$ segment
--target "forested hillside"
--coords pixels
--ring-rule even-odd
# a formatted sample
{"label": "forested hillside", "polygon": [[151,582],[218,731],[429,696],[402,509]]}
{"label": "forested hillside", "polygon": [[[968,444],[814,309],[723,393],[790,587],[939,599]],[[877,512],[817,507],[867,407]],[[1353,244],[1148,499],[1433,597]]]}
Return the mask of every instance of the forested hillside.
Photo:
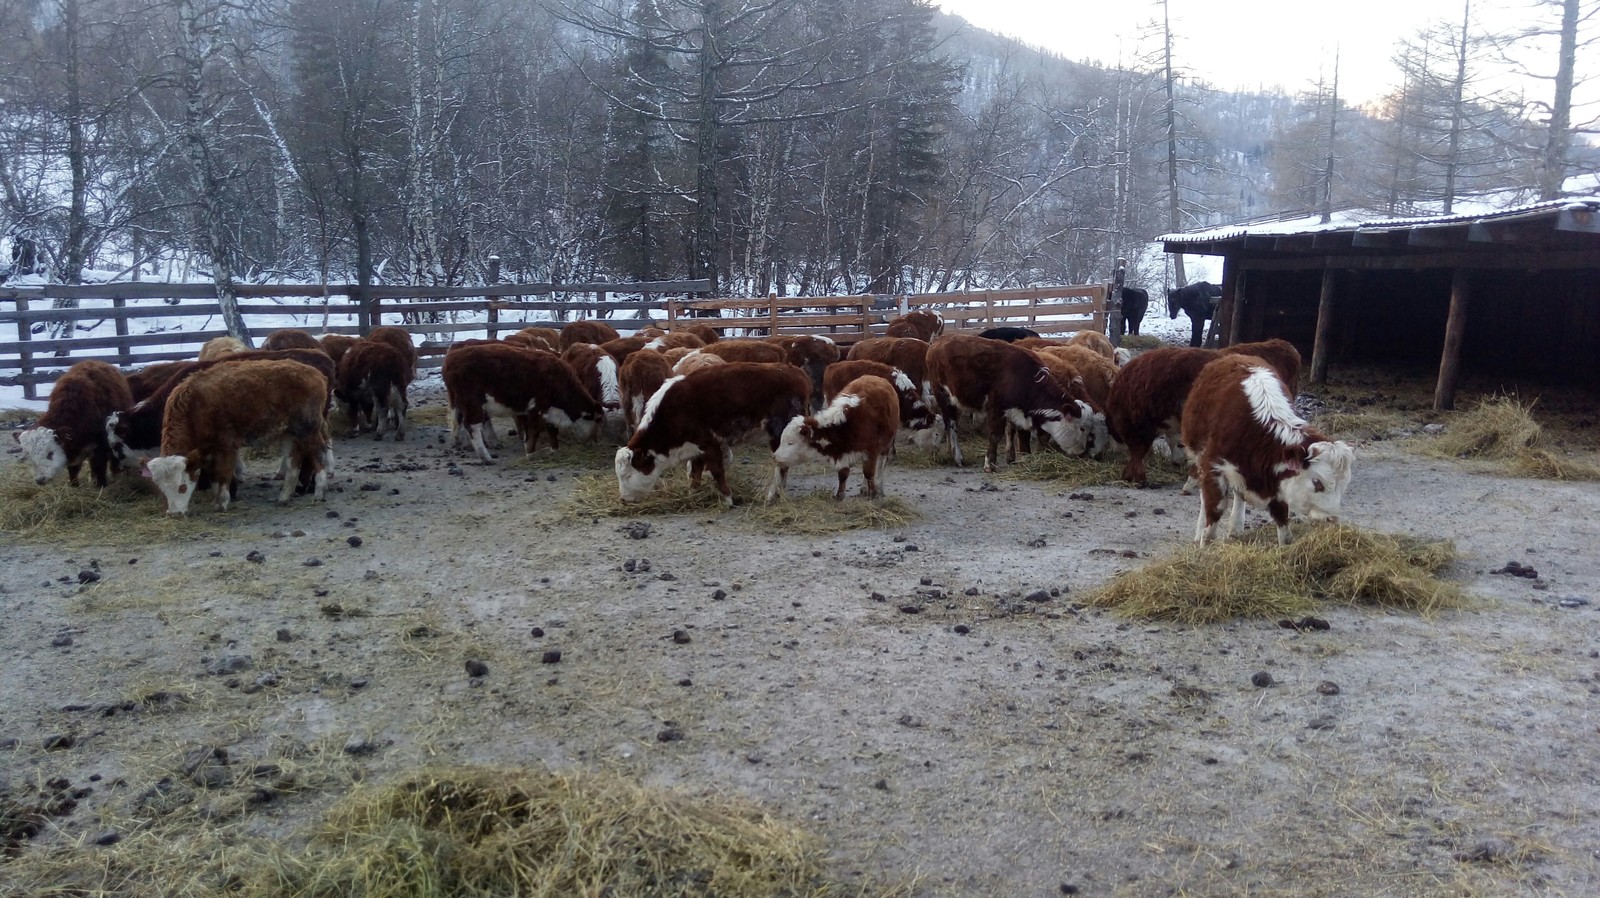
{"label": "forested hillside", "polygon": [[[1472,78],[1485,44],[1469,24],[1443,25],[1396,49],[1395,91],[1381,105],[1351,109],[1331,81],[1295,96],[1228,93],[1193,82],[1163,53],[1113,68],[1073,63],[969,27],[920,0],[610,0],[600,3],[557,0],[180,0],[152,5],[123,0],[0,0],[0,32],[11,37],[0,79],[1,274],[75,283],[88,271],[237,280],[339,280],[426,284],[478,283],[495,254],[506,278],[555,281],[711,278],[719,295],[917,291],[1103,280],[1117,256],[1130,257],[1144,280],[1163,277],[1149,238],[1167,231],[1267,215],[1355,206],[1399,213],[1445,209],[1464,196],[1509,189],[1534,199],[1596,160],[1570,113],[1562,123],[1530,99],[1482,95]],[[1577,0],[1552,0],[1550,27],[1559,31],[1564,8],[1593,13]]]}

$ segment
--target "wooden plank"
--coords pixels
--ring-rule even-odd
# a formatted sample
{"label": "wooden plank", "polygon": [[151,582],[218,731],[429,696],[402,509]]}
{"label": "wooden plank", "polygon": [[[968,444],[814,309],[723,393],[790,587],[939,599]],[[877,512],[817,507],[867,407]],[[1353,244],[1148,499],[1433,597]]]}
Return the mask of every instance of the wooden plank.
{"label": "wooden plank", "polygon": [[[202,343],[217,336],[227,336],[227,330],[219,329],[205,332],[184,332],[176,331],[157,334],[61,339],[0,343],[0,353],[22,352],[30,347],[34,352],[43,351],[96,349],[147,346],[174,343],[179,344]],[[259,329],[262,336],[271,329]]]}
{"label": "wooden plank", "polygon": [[1460,368],[1461,347],[1464,341],[1464,329],[1470,290],[1469,273],[1459,268],[1453,271],[1450,302],[1441,361],[1433,406],[1435,410],[1453,410]]}
{"label": "wooden plank", "polygon": [[[19,320],[17,327],[18,331],[19,355],[19,366],[24,374],[31,373],[31,353],[27,346],[31,341],[31,330],[28,324]],[[27,383],[24,387],[24,397],[31,401],[36,400],[37,396],[32,383]],[[19,311],[25,313],[28,309],[29,299],[19,296],[14,300]]]}
{"label": "wooden plank", "polygon": [[[120,321],[149,318],[190,318],[213,317],[222,314],[220,305],[213,303],[201,305],[156,306],[128,307],[81,307],[74,309],[33,309],[25,311],[0,311],[0,322],[19,321],[35,322],[44,321],[79,320],[90,318]],[[322,305],[256,305],[240,304],[240,313],[248,315],[298,315],[311,316],[323,314]],[[328,315],[356,315],[360,309],[357,305],[341,303],[328,307]]]}
{"label": "wooden plank", "polygon": [[[0,375],[0,385],[10,386],[52,383],[62,375],[70,365],[83,361],[99,361],[117,365],[121,355],[101,355],[65,358],[52,361],[63,366],[46,369],[37,369],[12,375]],[[168,351],[156,353],[146,353],[127,356],[127,362],[119,365],[125,368],[136,368],[148,364],[164,361],[194,360],[198,353],[192,351]],[[0,371],[16,370],[16,362],[12,360],[0,361]]]}
{"label": "wooden plank", "polygon": [[[592,310],[596,312],[635,311],[659,311],[665,308],[660,301],[651,302],[633,301],[612,301],[604,303],[545,301],[493,300],[493,306],[501,311],[555,311],[580,312]],[[400,302],[392,300],[382,300],[377,304],[382,314],[402,314],[468,312],[483,312],[490,307],[491,301],[480,298],[476,300],[425,302]],[[602,317],[590,313],[585,318]]]}
{"label": "wooden plank", "polygon": [[1600,267],[1600,249],[1527,251],[1490,243],[1470,252],[1450,252],[1403,255],[1368,256],[1307,256],[1291,258],[1273,258],[1251,257],[1242,262],[1243,268],[1259,270],[1303,270],[1320,269],[1332,265],[1349,270],[1406,270],[1470,268],[1477,270],[1568,270]]}

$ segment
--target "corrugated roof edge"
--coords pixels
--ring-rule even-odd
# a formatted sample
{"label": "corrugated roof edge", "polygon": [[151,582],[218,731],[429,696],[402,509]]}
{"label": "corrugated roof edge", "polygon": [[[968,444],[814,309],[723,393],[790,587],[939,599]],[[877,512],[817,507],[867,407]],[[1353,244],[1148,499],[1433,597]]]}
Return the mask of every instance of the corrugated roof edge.
{"label": "corrugated roof edge", "polygon": [[1318,215],[1300,216],[1264,222],[1233,225],[1196,231],[1161,235],[1155,238],[1157,242],[1181,244],[1211,243],[1252,235],[1291,236],[1348,230],[1375,232],[1421,227],[1446,226],[1484,221],[1506,221],[1543,216],[1552,212],[1581,208],[1600,211],[1600,195],[1570,197],[1521,205],[1495,211],[1481,211],[1468,214],[1362,220],[1363,213],[1351,210],[1335,213],[1333,222],[1321,223]]}

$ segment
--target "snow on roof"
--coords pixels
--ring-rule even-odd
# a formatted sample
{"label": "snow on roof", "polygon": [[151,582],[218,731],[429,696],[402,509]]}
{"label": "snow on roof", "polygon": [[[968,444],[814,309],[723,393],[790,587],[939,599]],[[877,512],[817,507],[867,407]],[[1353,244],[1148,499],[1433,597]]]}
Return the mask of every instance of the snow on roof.
{"label": "snow on roof", "polygon": [[1282,236],[1311,235],[1324,232],[1351,230],[1369,232],[1475,223],[1479,221],[1503,221],[1540,216],[1564,210],[1587,208],[1600,211],[1600,192],[1593,194],[1527,204],[1506,206],[1495,205],[1493,197],[1456,203],[1458,210],[1449,215],[1389,218],[1379,217],[1377,213],[1349,210],[1334,213],[1329,222],[1323,224],[1319,215],[1308,215],[1229,225],[1197,231],[1166,234],[1156,238],[1157,243],[1196,244],[1220,242],[1247,236]]}

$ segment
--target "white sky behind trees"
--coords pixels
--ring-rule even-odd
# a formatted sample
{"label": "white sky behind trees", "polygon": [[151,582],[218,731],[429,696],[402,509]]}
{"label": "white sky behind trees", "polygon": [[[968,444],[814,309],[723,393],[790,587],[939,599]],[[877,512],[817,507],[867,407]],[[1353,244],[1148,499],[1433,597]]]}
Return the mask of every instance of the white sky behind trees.
{"label": "white sky behind trees", "polygon": [[[1279,90],[1289,95],[1313,89],[1322,74],[1331,78],[1336,47],[1339,55],[1340,95],[1356,106],[1376,99],[1399,85],[1400,75],[1393,61],[1398,42],[1436,21],[1460,24],[1464,0],[1342,0],[1327,4],[1300,3],[1295,0],[1170,0],[1175,67],[1220,89]],[[938,6],[980,28],[1013,37],[1076,61],[1134,65],[1143,55],[1159,51],[1161,6],[1158,0],[1111,2],[1104,0],[935,0]],[[1554,22],[1557,11],[1537,8],[1533,0],[1472,0],[1475,31],[1488,27],[1510,30],[1541,20]],[[1548,100],[1553,90],[1548,82],[1502,76],[1492,86],[1524,90],[1529,98]],[[1554,52],[1547,60],[1533,59],[1537,69],[1554,74]],[[1579,77],[1586,65],[1580,52]]]}

